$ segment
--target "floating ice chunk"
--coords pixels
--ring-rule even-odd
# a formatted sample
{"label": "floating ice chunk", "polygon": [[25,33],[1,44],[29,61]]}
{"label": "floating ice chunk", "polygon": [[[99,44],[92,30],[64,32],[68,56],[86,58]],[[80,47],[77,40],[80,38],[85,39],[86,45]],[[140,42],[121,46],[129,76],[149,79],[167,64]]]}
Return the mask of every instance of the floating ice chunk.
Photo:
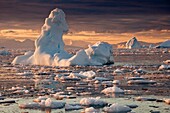
{"label": "floating ice chunk", "polygon": [[12,91],[17,90],[23,90],[24,88],[23,87],[15,86],[10,89],[8,90],[14,90]]}
{"label": "floating ice chunk", "polygon": [[106,106],[107,104],[107,103],[101,100],[100,99],[99,97],[95,98],[91,98],[93,97],[89,98],[83,98],[80,100],[80,104],[86,106],[100,107]]}
{"label": "floating ice chunk", "polygon": [[157,82],[153,80],[130,80],[126,83],[131,84],[155,84]]}
{"label": "floating ice chunk", "polygon": [[139,97],[141,96],[137,97],[136,96],[135,100],[140,101],[156,101],[156,99],[155,98],[147,97]]}
{"label": "floating ice chunk", "polygon": [[12,53],[6,50],[0,50],[0,55],[4,56],[8,55],[12,55],[10,54]]}
{"label": "floating ice chunk", "polygon": [[31,103],[29,103],[19,104],[19,108],[24,109],[40,109],[41,107],[41,105],[37,103],[33,102]]}
{"label": "floating ice chunk", "polygon": [[118,80],[114,80],[112,83],[116,85],[120,85],[120,81]]}
{"label": "floating ice chunk", "polygon": [[166,70],[170,69],[170,65],[163,65],[165,64],[161,65],[158,69],[159,71]]}
{"label": "floating ice chunk", "polygon": [[48,98],[45,96],[40,96],[32,101],[37,102],[41,102],[42,100],[46,100]]}
{"label": "floating ice chunk", "polygon": [[45,106],[47,107],[51,107],[52,103],[52,100],[49,98],[48,97],[45,101]]}
{"label": "floating ice chunk", "polygon": [[28,103],[20,104],[19,107],[25,109],[43,109],[47,108],[54,109],[59,109],[64,107],[65,106],[65,102],[61,102],[53,101],[49,98],[48,97],[45,101],[44,99],[37,103],[33,102],[34,103]]}
{"label": "floating ice chunk", "polygon": [[92,107],[88,107],[90,108],[86,108],[84,112],[87,113],[98,113],[100,111],[98,111]]}
{"label": "floating ice chunk", "polygon": [[148,71],[141,69],[143,68],[141,68],[133,70],[133,73],[138,75],[143,74],[144,74]]}
{"label": "floating ice chunk", "polygon": [[121,71],[123,70],[117,69],[112,73],[115,74],[123,74],[125,72]]}
{"label": "floating ice chunk", "polygon": [[96,76],[96,73],[93,71],[87,71],[85,72],[80,72],[79,74],[86,76],[88,78],[92,78]]}
{"label": "floating ice chunk", "polygon": [[163,61],[163,63],[168,64],[170,64],[170,60],[165,60],[167,61]]}
{"label": "floating ice chunk", "polygon": [[105,88],[105,89],[101,91],[101,93],[108,94],[114,94],[112,93],[123,94],[124,92],[124,91],[116,86],[111,87]]}
{"label": "floating ice chunk", "polygon": [[164,101],[165,103],[170,105],[170,99],[164,99]]}
{"label": "floating ice chunk", "polygon": [[76,110],[83,109],[83,107],[79,104],[66,104],[65,107],[66,112],[67,111],[72,110]]}
{"label": "floating ice chunk", "polygon": [[113,84],[112,81],[104,81],[100,84],[110,86]]}
{"label": "floating ice chunk", "polygon": [[28,94],[30,91],[28,90],[24,90],[24,93]]}
{"label": "floating ice chunk", "polygon": [[76,77],[84,79],[88,77],[80,73],[70,73],[69,77],[70,76],[76,76]]}
{"label": "floating ice chunk", "polygon": [[104,110],[105,112],[110,113],[127,113],[131,111],[131,110],[132,109],[127,106],[120,105],[116,103],[117,104],[113,104],[109,107],[105,107]]}
{"label": "floating ice chunk", "polygon": [[33,53],[32,51],[29,51],[24,54],[25,55],[17,56],[12,62],[12,64],[31,64],[30,60],[29,62],[30,57],[34,54]]}
{"label": "floating ice chunk", "polygon": [[129,77],[126,79],[131,80],[146,80],[142,77]]}
{"label": "floating ice chunk", "polygon": [[17,75],[26,76],[32,75],[34,74],[30,71],[25,71],[22,73],[17,73]]}
{"label": "floating ice chunk", "polygon": [[110,79],[109,78],[101,77],[95,77],[94,80],[97,80],[101,82],[102,81],[110,81]]}

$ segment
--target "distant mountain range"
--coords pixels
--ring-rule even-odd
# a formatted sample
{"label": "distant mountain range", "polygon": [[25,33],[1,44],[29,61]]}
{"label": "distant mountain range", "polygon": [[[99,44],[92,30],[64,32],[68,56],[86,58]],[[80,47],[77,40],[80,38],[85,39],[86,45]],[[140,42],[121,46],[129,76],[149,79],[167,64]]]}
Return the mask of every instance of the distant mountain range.
{"label": "distant mountain range", "polygon": [[[23,42],[14,40],[15,39],[0,39],[0,46],[1,48],[14,49],[34,49],[34,41],[29,39],[24,40]],[[74,40],[76,41],[70,40],[66,39],[68,40],[64,40],[65,44],[66,44],[66,48],[67,50],[75,48],[73,49],[77,49],[86,48],[89,46],[87,45],[92,45],[92,43],[80,40]],[[125,48],[126,46],[126,42],[122,42],[117,44],[112,44],[114,48]],[[148,47],[151,45],[155,46],[160,44],[162,42],[156,43],[149,43],[141,41],[139,41],[141,45],[144,45]]]}

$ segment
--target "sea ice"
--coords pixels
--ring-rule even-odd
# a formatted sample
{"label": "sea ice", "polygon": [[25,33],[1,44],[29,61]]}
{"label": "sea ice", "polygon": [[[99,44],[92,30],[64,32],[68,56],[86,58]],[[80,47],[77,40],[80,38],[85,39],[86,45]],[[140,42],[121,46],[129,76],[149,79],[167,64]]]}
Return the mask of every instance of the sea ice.
{"label": "sea ice", "polygon": [[98,97],[94,98],[90,97],[92,98],[83,98],[80,100],[80,104],[86,106],[90,106],[97,107],[106,106],[107,104],[107,103],[99,99],[101,98]]}
{"label": "sea ice", "polygon": [[125,92],[123,90],[116,86],[112,86],[114,87],[109,87],[104,89],[104,90],[101,91],[101,93],[108,94],[116,93],[119,94],[117,93],[122,94]]}
{"label": "sea ice", "polygon": [[123,106],[116,103],[117,104],[113,104],[109,107],[105,107],[104,110],[105,112],[110,113],[129,113],[131,110],[132,109],[127,106]]}

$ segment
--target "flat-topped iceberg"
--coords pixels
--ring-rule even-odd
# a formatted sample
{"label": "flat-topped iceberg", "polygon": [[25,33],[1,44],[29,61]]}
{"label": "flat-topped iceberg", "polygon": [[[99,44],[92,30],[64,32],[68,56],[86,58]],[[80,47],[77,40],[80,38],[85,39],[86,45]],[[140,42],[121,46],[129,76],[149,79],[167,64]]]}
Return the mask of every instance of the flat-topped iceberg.
{"label": "flat-topped iceberg", "polygon": [[113,58],[113,49],[111,45],[105,42],[98,42],[95,44],[91,46],[84,50],[80,50],[74,55],[70,54],[64,50],[64,43],[62,38],[63,34],[64,33],[68,31],[68,27],[67,23],[65,19],[65,14],[61,9],[55,8],[57,9],[52,10],[48,18],[45,19],[45,22],[43,26],[42,25],[41,33],[40,37],[35,41],[35,51],[33,52],[28,52],[21,56],[17,56],[13,61],[12,63],[15,64],[21,64],[28,65],[26,64],[37,65],[41,65],[60,66],[81,65],[101,65],[110,63],[114,63]]}

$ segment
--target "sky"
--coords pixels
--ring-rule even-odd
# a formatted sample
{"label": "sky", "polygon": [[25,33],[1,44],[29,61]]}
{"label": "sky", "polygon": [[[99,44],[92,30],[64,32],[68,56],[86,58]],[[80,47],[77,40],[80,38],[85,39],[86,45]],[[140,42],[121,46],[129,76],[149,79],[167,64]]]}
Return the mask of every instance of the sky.
{"label": "sky", "polygon": [[69,25],[69,32],[64,35],[64,39],[78,40],[89,41],[87,42],[105,41],[113,44],[126,41],[135,36],[138,40],[148,42],[160,42],[165,40],[170,39],[170,0],[0,0],[0,38],[7,38],[19,40],[30,39],[34,40],[39,37],[41,27],[44,23],[45,18],[48,17],[51,10],[57,7],[63,9],[66,15],[66,19]]}

